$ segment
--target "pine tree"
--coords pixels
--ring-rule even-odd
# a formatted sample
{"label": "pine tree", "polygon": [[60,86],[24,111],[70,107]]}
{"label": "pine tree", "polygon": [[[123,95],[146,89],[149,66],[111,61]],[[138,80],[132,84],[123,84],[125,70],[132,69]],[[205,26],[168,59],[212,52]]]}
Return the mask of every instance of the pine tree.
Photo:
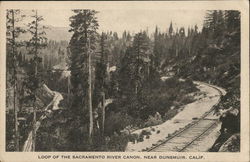
{"label": "pine tree", "polygon": [[101,120],[102,127],[101,125],[102,131],[101,129],[102,134],[104,133],[104,129],[105,113],[104,100],[105,102],[105,96],[107,96],[108,87],[107,86],[107,80],[108,74],[107,69],[108,59],[107,40],[107,35],[103,33],[102,33],[100,41],[100,55],[101,55],[100,59],[97,63],[96,65],[95,84],[95,96],[96,104],[102,103],[102,111],[101,115],[102,121]]}
{"label": "pine tree", "polygon": [[240,30],[241,32],[240,25],[240,12],[238,11],[232,10],[228,10],[230,11],[225,11],[225,19],[226,29],[228,38],[230,38],[231,42],[230,41],[231,47],[229,45],[229,48],[234,47],[236,47],[235,50],[240,50]]}
{"label": "pine tree", "polygon": [[17,76],[18,60],[17,48],[20,44],[16,41],[17,37],[21,34],[20,33],[26,32],[24,30],[16,25],[16,23],[22,20],[25,16],[20,14],[20,10],[19,10],[9,9],[11,10],[7,10],[6,19],[7,20],[6,25],[7,31],[6,29],[7,47],[7,78],[9,78],[8,75],[11,75],[10,80],[7,81],[10,82],[13,87],[13,107],[14,111],[15,129],[15,150],[19,152],[19,138],[18,121],[17,117],[18,111],[18,104],[17,97],[18,99],[17,88],[17,84],[18,80]]}
{"label": "pine tree", "polygon": [[172,21],[171,21],[169,29],[169,34],[168,34],[171,38],[173,35],[173,28]]}
{"label": "pine tree", "polygon": [[135,59],[133,55],[134,51],[132,47],[128,47],[126,50],[124,57],[122,58],[120,67],[119,72],[119,86],[120,92],[122,96],[132,96],[134,93],[133,88],[134,90],[133,83],[133,82],[135,67],[134,65]]}
{"label": "pine tree", "polygon": [[145,31],[139,33],[134,36],[133,44],[133,48],[134,52],[133,55],[135,60],[134,61],[134,84],[134,89],[136,96],[140,90],[141,92],[142,85],[144,80],[149,77],[149,68],[150,56],[152,53],[150,49],[150,41]]}
{"label": "pine tree", "polygon": [[102,33],[100,41],[100,59],[97,63],[96,66],[95,85],[96,83],[95,89],[98,89],[98,91],[103,92],[105,91],[105,80],[108,74],[107,73],[108,54],[107,45],[107,36],[103,33]]}
{"label": "pine tree", "polygon": [[227,10],[229,11],[225,11],[225,19],[226,23],[225,21],[228,30],[231,31],[235,30],[240,31],[240,13],[239,11],[231,10]]}
{"label": "pine tree", "polygon": [[40,77],[40,73],[38,67],[41,62],[42,62],[42,58],[39,55],[39,51],[44,48],[46,47],[47,38],[45,37],[46,33],[45,31],[46,27],[40,24],[42,23],[40,22],[44,20],[42,16],[38,15],[37,10],[33,10],[32,13],[31,18],[33,18],[32,22],[28,24],[28,32],[32,35],[31,39],[27,42],[27,46],[29,53],[29,54],[33,56],[32,60],[31,60],[33,68],[28,69],[32,71],[29,72],[29,80],[27,84],[27,86],[30,90],[31,93],[30,96],[33,102],[33,132],[32,130],[33,144],[32,148],[34,152],[35,151],[36,139],[36,120],[37,122],[36,115],[36,103],[35,105],[36,99],[36,90],[39,88],[41,79]]}
{"label": "pine tree", "polygon": [[183,38],[185,37],[185,31],[184,27],[181,27],[179,31],[180,37]]}
{"label": "pine tree", "polygon": [[[70,31],[74,33],[70,41],[69,45],[71,56],[70,55],[71,64],[70,62],[71,78],[71,82],[73,87],[74,103],[72,106],[78,108],[75,110],[75,113],[86,111],[87,107],[84,105],[88,105],[89,115],[89,121],[88,119],[89,127],[89,141],[91,144],[93,129],[93,121],[92,98],[92,72],[91,57],[96,47],[95,42],[96,44],[96,38],[98,26],[97,18],[96,16],[97,12],[94,10],[72,10],[76,14],[70,18],[71,24],[70,23],[71,28]],[[86,120],[86,116],[84,116],[83,119]],[[88,89],[87,94],[86,89]]]}
{"label": "pine tree", "polygon": [[214,10],[210,11],[208,11],[205,18],[204,23],[204,28],[205,28],[210,31],[206,34],[208,34],[208,38],[211,39],[215,40],[217,41],[215,42],[220,42],[220,39],[217,40],[214,38],[221,38],[222,34],[223,35],[225,28],[225,20],[223,11],[219,10],[220,11]]}
{"label": "pine tree", "polygon": [[195,35],[198,34],[198,26],[196,24],[194,28],[196,29],[194,29],[194,33]]}
{"label": "pine tree", "polygon": [[153,64],[156,69],[159,70],[160,66],[161,55],[160,50],[161,47],[160,46],[161,41],[159,37],[160,34],[158,30],[159,30],[157,26],[156,27],[154,35],[154,48],[153,46],[154,59]]}

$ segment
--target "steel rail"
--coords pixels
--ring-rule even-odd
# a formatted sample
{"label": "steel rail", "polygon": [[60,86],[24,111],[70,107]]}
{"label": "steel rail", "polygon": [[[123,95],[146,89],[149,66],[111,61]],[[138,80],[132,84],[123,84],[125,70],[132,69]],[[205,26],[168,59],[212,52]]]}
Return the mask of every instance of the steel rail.
{"label": "steel rail", "polygon": [[[155,149],[160,147],[165,144],[179,135],[181,135],[181,134],[186,132],[188,130],[193,128],[191,127],[193,127],[203,120],[213,111],[214,111],[215,107],[221,100],[221,98],[220,97],[216,104],[212,106],[212,107],[208,112],[204,113],[204,114],[200,119],[193,123],[192,123],[185,128],[176,133],[171,137],[170,137],[164,141],[157,145],[147,150],[147,152],[153,152],[154,149],[155,151]],[[217,122],[216,120],[215,122],[214,122],[204,131],[200,134],[194,139],[186,145],[179,150],[177,151],[179,152],[183,151],[185,149],[198,139],[200,137],[213,127]],[[218,88],[216,86],[212,85],[202,82],[198,82],[206,85],[215,89],[219,92],[220,96],[224,96],[223,95],[222,91]]]}

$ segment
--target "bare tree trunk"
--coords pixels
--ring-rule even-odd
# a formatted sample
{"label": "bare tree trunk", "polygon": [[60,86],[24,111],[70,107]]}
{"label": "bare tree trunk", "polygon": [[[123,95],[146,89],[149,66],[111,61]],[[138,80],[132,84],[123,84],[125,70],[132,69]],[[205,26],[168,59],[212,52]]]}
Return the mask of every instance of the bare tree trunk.
{"label": "bare tree trunk", "polygon": [[110,81],[111,80],[110,71],[109,72],[110,68],[109,65],[110,67],[108,60],[107,62],[107,70],[106,68],[107,74],[107,80]]}
{"label": "bare tree trunk", "polygon": [[[35,99],[33,105],[33,122],[32,137],[32,151],[35,151],[36,139],[36,107],[35,103],[36,101],[37,100]],[[35,61],[35,79],[37,76],[37,64]],[[36,90],[34,93],[34,97],[36,98],[35,94],[36,96]]]}
{"label": "bare tree trunk", "polygon": [[176,47],[176,57],[178,57],[178,47]]}
{"label": "bare tree trunk", "polygon": [[90,44],[90,42],[88,42],[87,52],[88,56],[88,74],[89,72],[88,79],[88,97],[89,113],[89,136],[90,142],[92,141],[93,125],[93,118],[92,103],[92,83],[91,78],[92,80],[91,64],[91,52],[88,52]]}
{"label": "bare tree trunk", "polygon": [[70,76],[67,77],[67,82],[68,86],[67,86],[68,100],[68,105],[70,105]]}
{"label": "bare tree trunk", "polygon": [[17,83],[16,78],[17,80],[16,69],[16,58],[15,41],[15,23],[14,10],[10,10],[12,11],[12,40],[13,38],[12,46],[13,62],[14,66],[13,67],[13,72],[14,80],[13,78],[14,84],[13,105],[14,112],[15,128],[15,150],[18,151],[19,151],[19,138],[18,121],[18,112],[16,104],[16,98],[17,96],[16,91],[17,87],[16,85]]}
{"label": "bare tree trunk", "polygon": [[45,67],[45,61],[44,63],[45,59],[44,60],[45,56],[43,54],[42,59],[42,64],[43,72]]}
{"label": "bare tree trunk", "polygon": [[137,45],[138,49],[137,54],[137,60],[136,71],[136,75],[137,79],[136,77],[135,91],[136,96],[138,97],[138,91],[139,83],[138,84],[139,80],[140,71],[139,73],[140,67],[139,63],[140,61],[140,35],[138,38],[138,45],[137,43],[138,47]]}
{"label": "bare tree trunk", "polygon": [[104,136],[105,124],[105,94],[103,91],[102,96],[102,136]]}
{"label": "bare tree trunk", "polygon": [[17,98],[16,93],[16,83],[14,83],[14,111],[15,125],[15,141],[16,151],[19,151],[19,131],[18,124],[19,126],[18,119],[18,112],[16,104],[17,100],[16,102],[16,96]]}
{"label": "bare tree trunk", "polygon": [[[38,28],[37,16],[38,18],[37,14],[37,10],[36,9],[35,24],[36,22],[35,27],[36,25],[35,30],[35,39],[36,37],[35,44],[35,74],[34,76],[37,80],[38,67],[38,63],[37,59],[38,55],[37,38]],[[36,100],[35,98],[33,105],[33,123],[32,138],[33,138],[32,141],[33,147],[32,145],[32,150],[35,151],[36,139],[36,106],[35,104]],[[36,91],[32,92],[34,93],[34,97],[36,98]]]}
{"label": "bare tree trunk", "polygon": [[36,139],[36,108],[35,103],[34,101],[33,108],[33,122],[32,137],[32,151],[34,151],[35,153]]}

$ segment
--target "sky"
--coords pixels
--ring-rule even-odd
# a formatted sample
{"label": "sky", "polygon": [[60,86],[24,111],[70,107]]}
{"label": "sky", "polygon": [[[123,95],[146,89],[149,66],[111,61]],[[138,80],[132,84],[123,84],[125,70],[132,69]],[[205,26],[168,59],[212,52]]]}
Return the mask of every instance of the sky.
{"label": "sky", "polygon": [[[174,29],[182,27],[188,28],[193,26],[197,24],[199,30],[201,30],[204,18],[206,11],[204,10],[162,10],[150,9],[152,10],[146,9],[126,9],[114,10],[116,9],[108,10],[99,10],[99,13],[97,14],[99,25],[99,32],[106,31],[116,31],[119,35],[125,30],[129,31],[133,33],[148,29],[149,33],[152,33],[155,29],[156,26],[158,26],[161,32],[166,32],[168,29],[171,21],[172,21]],[[58,27],[69,27],[69,17],[73,15],[73,12],[70,10],[38,10],[38,14],[44,16],[44,24],[53,26]],[[27,14],[31,12],[26,10],[25,13]],[[26,20],[28,22],[30,21],[27,17]]]}

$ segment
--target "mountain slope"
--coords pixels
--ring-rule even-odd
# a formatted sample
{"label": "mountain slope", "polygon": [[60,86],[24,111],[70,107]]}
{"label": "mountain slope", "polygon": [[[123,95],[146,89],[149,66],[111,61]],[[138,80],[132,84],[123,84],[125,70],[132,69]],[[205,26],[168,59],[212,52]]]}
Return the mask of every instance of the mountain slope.
{"label": "mountain slope", "polygon": [[[46,38],[47,36],[48,40],[61,41],[69,41],[71,37],[72,33],[68,32],[69,28],[70,27],[60,27],[48,26],[48,29],[45,30],[46,34]],[[20,35],[19,40],[29,40],[31,37],[30,33],[26,32],[26,33]]]}

